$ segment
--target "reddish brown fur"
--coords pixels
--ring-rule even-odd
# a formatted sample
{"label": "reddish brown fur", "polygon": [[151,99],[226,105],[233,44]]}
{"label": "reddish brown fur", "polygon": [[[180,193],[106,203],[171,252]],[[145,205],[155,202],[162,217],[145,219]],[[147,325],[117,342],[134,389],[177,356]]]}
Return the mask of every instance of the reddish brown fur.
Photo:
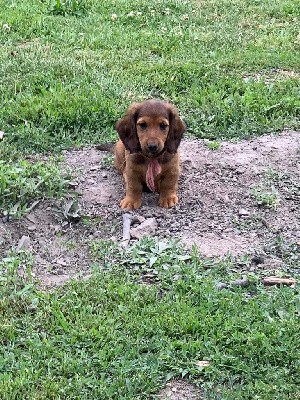
{"label": "reddish brown fur", "polygon": [[185,129],[185,125],[179,116],[176,108],[172,105],[168,103],[154,100],[149,100],[144,102],[131,104],[128,109],[124,117],[117,122],[116,126],[120,139],[115,146],[115,150],[114,166],[123,174],[126,185],[126,195],[119,205],[123,208],[135,209],[141,206],[141,200],[143,188],[143,184],[145,184],[148,165],[151,159],[155,158],[160,161],[161,169],[161,173],[155,177],[155,189],[159,194],[159,206],[167,208],[174,206],[178,201],[177,193],[179,173],[179,158],[178,147]]}

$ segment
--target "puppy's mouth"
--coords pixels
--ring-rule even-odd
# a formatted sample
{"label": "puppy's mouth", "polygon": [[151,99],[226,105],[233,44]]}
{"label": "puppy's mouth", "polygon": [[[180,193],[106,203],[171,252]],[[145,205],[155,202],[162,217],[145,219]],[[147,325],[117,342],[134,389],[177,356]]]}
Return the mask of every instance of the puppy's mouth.
{"label": "puppy's mouth", "polygon": [[143,149],[143,154],[149,158],[153,158],[157,157],[162,154],[162,153],[164,149],[160,146],[156,146],[156,145],[154,146],[148,146],[144,148]]}

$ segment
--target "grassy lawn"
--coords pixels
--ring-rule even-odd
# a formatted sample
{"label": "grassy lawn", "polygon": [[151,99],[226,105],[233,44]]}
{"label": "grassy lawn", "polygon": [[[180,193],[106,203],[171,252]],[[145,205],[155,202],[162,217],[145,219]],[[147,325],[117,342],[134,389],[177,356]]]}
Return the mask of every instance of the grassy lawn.
{"label": "grassy lawn", "polygon": [[[69,176],[56,166],[62,149],[115,140],[114,123],[130,103],[152,97],[170,100],[177,105],[188,126],[188,134],[213,140],[246,138],[265,133],[300,127],[300,3],[294,0],[220,0],[194,1],[70,0],[28,1],[0,0],[0,131],[4,131],[4,140],[0,141],[0,215],[22,215],[38,198],[59,197],[68,191]],[[117,251],[108,243],[92,243],[95,273],[89,281],[69,283],[65,288],[46,293],[37,289],[30,279],[31,260],[28,254],[9,254],[0,263],[0,399],[148,399],[172,376],[185,376],[204,387],[206,399],[300,399],[299,325],[300,299],[299,288],[275,288],[266,290],[253,275],[251,288],[217,290],[216,282],[234,280],[233,265],[227,261],[210,265],[194,253],[187,254],[175,245],[156,245],[152,242],[143,241],[128,252]],[[154,285],[140,285],[139,277],[154,267],[157,279]],[[33,162],[36,153],[52,153],[52,162]],[[201,370],[195,364],[202,360],[210,360],[210,366]],[[22,280],[16,272],[22,268],[29,275]]]}
{"label": "grassy lawn", "polygon": [[[130,102],[151,97],[169,99],[177,104],[188,124],[190,133],[200,137],[236,138],[299,126],[300,95],[299,74],[300,26],[299,22],[300,6],[294,0],[254,1],[250,0],[216,1],[119,1],[73,0],[41,2],[32,0],[23,2],[1,1],[0,64],[2,106],[0,112],[0,126],[7,134],[7,141],[15,144],[18,148],[39,151],[107,140],[114,136],[114,123]],[[79,8],[68,6],[68,3],[80,4]],[[116,19],[112,21],[112,14],[116,14]],[[134,16],[128,16],[133,10]]]}
{"label": "grassy lawn", "polygon": [[[218,290],[215,284],[233,277],[231,262],[216,263],[209,265],[194,252],[187,254],[176,245],[144,240],[127,252],[119,253],[111,243],[93,243],[95,267],[94,278],[84,282],[73,282],[61,290],[46,293],[38,292],[28,280],[26,285],[17,277],[16,270],[21,264],[30,272],[30,264],[24,256],[2,260],[1,269],[10,273],[10,278],[0,281],[1,299],[0,306],[1,324],[0,391],[2,399],[145,399],[154,394],[165,381],[173,376],[189,377],[203,386],[207,399],[298,399],[300,394],[299,329],[300,295],[299,289],[283,288],[266,290],[253,278],[250,288]],[[139,284],[139,277],[155,269],[156,285]],[[204,368],[197,367],[197,361],[208,360],[211,366]]]}

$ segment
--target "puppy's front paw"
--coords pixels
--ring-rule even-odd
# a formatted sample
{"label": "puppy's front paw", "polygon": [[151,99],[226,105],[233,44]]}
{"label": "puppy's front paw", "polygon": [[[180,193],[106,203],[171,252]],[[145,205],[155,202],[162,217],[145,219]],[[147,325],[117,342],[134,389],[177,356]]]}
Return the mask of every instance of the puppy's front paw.
{"label": "puppy's front paw", "polygon": [[174,195],[165,196],[161,196],[159,199],[159,205],[164,208],[170,208],[177,204],[178,202],[178,198],[176,194],[172,194]]}
{"label": "puppy's front paw", "polygon": [[138,199],[126,196],[120,203],[120,207],[123,209],[127,209],[131,210],[139,208],[141,205],[141,199]]}

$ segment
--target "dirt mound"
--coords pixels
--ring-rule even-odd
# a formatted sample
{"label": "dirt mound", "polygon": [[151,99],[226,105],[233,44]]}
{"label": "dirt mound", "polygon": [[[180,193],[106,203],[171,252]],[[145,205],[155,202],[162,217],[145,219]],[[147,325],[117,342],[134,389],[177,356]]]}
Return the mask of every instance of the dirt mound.
{"label": "dirt mound", "polygon": [[[199,140],[185,140],[181,146],[182,172],[179,191],[180,203],[173,209],[162,209],[157,206],[158,194],[144,193],[143,207],[133,213],[140,216],[157,218],[158,226],[156,235],[162,237],[178,237],[190,248],[194,242],[204,256],[218,256],[248,254],[252,257],[260,255],[260,264],[265,268],[299,268],[300,218],[300,185],[299,181],[300,161],[300,133],[289,131],[278,135],[269,135],[248,141],[230,142],[222,142],[219,150],[210,150],[209,144]],[[18,221],[0,222],[0,256],[6,254],[10,248],[15,248],[24,234],[30,238],[30,246],[36,258],[36,273],[49,284],[64,281],[67,277],[89,274],[91,261],[88,253],[93,240],[113,238],[120,240],[122,233],[122,211],[119,207],[119,202],[124,193],[122,178],[112,167],[107,153],[100,152],[93,148],[65,152],[64,167],[71,167],[77,176],[74,186],[80,194],[81,218],[78,222],[67,221],[62,217],[61,206],[58,202],[45,201],[40,203],[31,213]]]}
{"label": "dirt mound", "polygon": [[[256,251],[260,252],[267,241],[278,235],[285,239],[293,241],[299,240],[299,203],[300,199],[299,166],[300,155],[299,151],[300,137],[298,132],[287,132],[277,136],[268,135],[251,141],[242,141],[235,143],[223,143],[218,151],[211,151],[201,142],[185,142],[182,147],[182,161],[188,187],[183,191],[183,196],[186,202],[192,204],[199,203],[194,207],[196,215],[190,215],[190,221],[186,219],[186,231],[180,235],[187,244],[193,242],[197,244],[204,255],[211,256],[225,255],[226,253],[237,254]],[[271,203],[263,205],[264,201]]]}

